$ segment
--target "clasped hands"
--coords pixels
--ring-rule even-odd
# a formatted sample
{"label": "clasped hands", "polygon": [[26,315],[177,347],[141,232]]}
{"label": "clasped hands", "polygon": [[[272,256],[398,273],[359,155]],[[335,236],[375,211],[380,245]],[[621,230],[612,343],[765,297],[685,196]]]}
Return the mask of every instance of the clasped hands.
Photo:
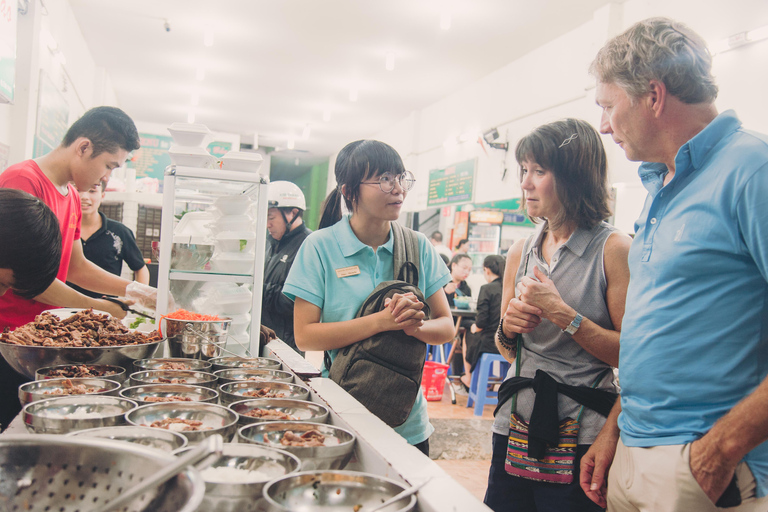
{"label": "clasped hands", "polygon": [[424,323],[426,316],[422,310],[425,304],[417,298],[412,292],[403,294],[395,294],[390,298],[385,299],[384,304],[384,308],[381,312],[384,323],[384,330],[402,330],[409,335],[413,335]]}
{"label": "clasped hands", "polygon": [[547,318],[549,314],[555,311],[563,302],[561,297],[553,282],[545,273],[534,267],[534,278],[524,276],[516,286],[516,297],[511,299],[504,314],[504,328],[506,332],[521,333],[531,333],[540,323],[543,318]]}

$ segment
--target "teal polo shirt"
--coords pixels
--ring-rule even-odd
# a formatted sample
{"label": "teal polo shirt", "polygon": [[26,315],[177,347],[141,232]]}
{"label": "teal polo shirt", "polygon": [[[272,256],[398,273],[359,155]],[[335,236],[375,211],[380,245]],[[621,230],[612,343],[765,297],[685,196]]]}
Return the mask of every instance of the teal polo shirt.
{"label": "teal polo shirt", "polygon": [[[394,279],[393,238],[391,232],[387,242],[376,250],[360,241],[351,229],[348,215],[332,226],[311,233],[301,246],[284,285],[283,292],[292,301],[299,297],[321,308],[321,321],[325,323],[346,321],[354,318],[365,300],[379,283]],[[418,233],[420,261],[419,286],[426,299],[439,290],[450,281],[450,273],[434,247],[423,234]],[[427,440],[435,429],[429,422],[425,398],[420,392],[406,423],[394,429],[410,444],[414,445]],[[339,277],[336,270],[359,267],[359,274]],[[331,350],[330,354],[332,361],[339,350]],[[328,377],[327,369],[323,368],[323,376]]]}
{"label": "teal polo shirt", "polygon": [[[675,160],[676,172],[669,184],[662,183],[667,170],[663,164],[643,163],[638,172],[648,194],[629,253],[630,280],[622,326],[619,363],[622,393],[622,410],[619,419],[622,440],[626,446],[642,447],[690,443],[706,434],[715,422],[755,389],[768,376],[768,136],[745,130],[733,111],[724,112],[678,150]],[[768,441],[753,449],[744,459],[756,478],[757,497],[768,495]]]}

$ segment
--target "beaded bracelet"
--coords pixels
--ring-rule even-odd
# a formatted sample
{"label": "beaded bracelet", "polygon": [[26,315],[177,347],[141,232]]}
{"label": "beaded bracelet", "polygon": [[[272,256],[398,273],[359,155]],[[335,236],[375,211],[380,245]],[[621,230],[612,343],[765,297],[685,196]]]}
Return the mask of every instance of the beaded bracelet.
{"label": "beaded bracelet", "polygon": [[511,339],[504,334],[503,327],[503,317],[500,321],[499,326],[497,330],[497,338],[500,344],[508,350],[512,351],[516,350],[516,339]]}

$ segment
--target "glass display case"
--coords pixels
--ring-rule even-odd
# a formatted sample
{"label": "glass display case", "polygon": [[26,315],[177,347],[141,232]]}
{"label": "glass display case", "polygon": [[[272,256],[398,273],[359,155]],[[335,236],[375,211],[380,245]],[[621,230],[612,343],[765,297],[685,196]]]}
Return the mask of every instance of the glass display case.
{"label": "glass display case", "polygon": [[226,350],[242,355],[248,349],[251,354],[259,354],[259,327],[261,319],[262,285],[266,242],[267,193],[268,179],[256,172],[214,169],[171,165],[166,169],[164,181],[161,240],[154,249],[159,262],[157,311],[160,316],[168,313],[169,294],[174,298],[175,307],[203,314],[218,315],[232,318]]}

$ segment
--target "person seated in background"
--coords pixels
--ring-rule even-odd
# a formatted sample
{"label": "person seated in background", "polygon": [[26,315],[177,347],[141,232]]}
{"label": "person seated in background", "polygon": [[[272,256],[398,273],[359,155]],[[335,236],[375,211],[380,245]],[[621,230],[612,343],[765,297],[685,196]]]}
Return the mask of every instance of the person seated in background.
{"label": "person seated in background", "polygon": [[[82,215],[81,226],[81,238],[84,257],[101,268],[115,275],[121,275],[124,260],[134,274],[135,281],[144,284],[149,284],[149,272],[132,231],[121,223],[107,217],[98,210],[105,195],[106,184],[104,181],[94,185],[89,190],[79,192]],[[90,291],[69,282],[67,284],[85,295],[98,298],[103,294]]]}
{"label": "person seated in background", "polygon": [[476,320],[470,327],[470,333],[465,337],[463,346],[464,364],[465,372],[460,378],[462,384],[469,389],[471,382],[471,374],[483,353],[499,354],[495,341],[495,331],[498,326],[500,319],[502,288],[502,279],[505,267],[505,259],[498,255],[489,255],[484,260],[483,266],[484,276],[488,283],[481,287],[478,295]]}
{"label": "person seated in background", "polygon": [[457,253],[450,261],[448,265],[450,272],[451,281],[443,287],[447,297],[450,308],[455,307],[454,298],[458,296],[471,296],[471,290],[466,281],[472,270],[472,262],[470,257],[464,253]]}
{"label": "person seated in background", "polygon": [[430,241],[440,255],[448,258],[449,259],[453,256],[449,248],[443,244],[443,234],[439,231],[434,231],[430,236]]}
{"label": "person seated in background", "polygon": [[455,248],[454,255],[459,254],[467,254],[467,253],[469,249],[469,243],[468,239],[464,238],[466,239],[460,239]]}
{"label": "person seated in background", "polygon": [[[58,272],[62,249],[61,234],[58,219],[43,201],[23,191],[12,189],[0,189],[0,271],[0,297],[10,289],[23,299],[32,299],[48,288],[55,279]],[[19,411],[18,386],[28,380],[15,372],[1,356],[0,358],[0,427],[6,427]]]}

